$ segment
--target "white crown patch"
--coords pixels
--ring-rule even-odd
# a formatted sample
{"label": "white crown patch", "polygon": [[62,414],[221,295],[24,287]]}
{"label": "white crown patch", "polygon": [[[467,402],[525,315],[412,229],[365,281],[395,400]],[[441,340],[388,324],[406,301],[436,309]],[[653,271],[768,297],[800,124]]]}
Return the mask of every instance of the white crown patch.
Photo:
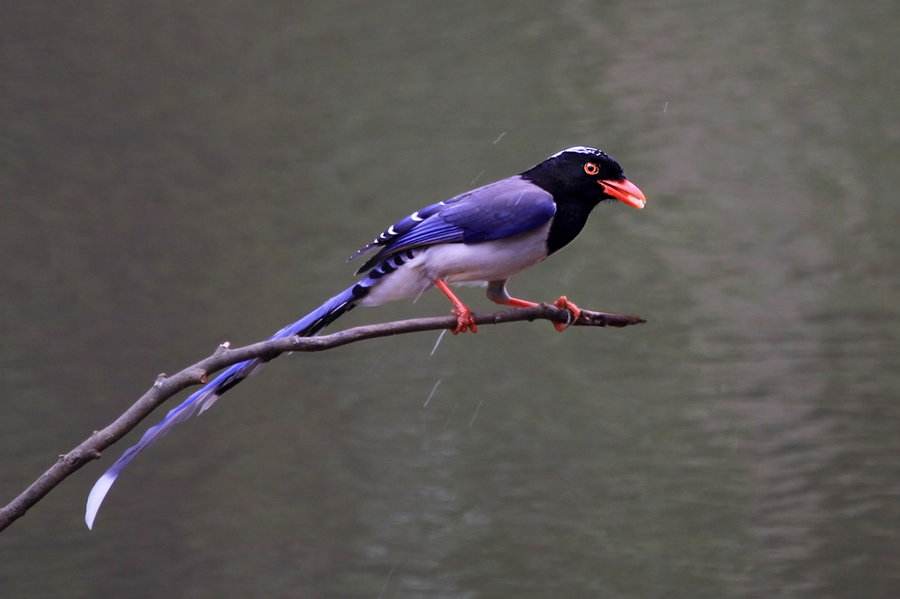
{"label": "white crown patch", "polygon": [[607,156],[604,152],[596,148],[581,146],[574,146],[561,150],[548,158],[554,158],[566,153],[576,153],[597,156]]}

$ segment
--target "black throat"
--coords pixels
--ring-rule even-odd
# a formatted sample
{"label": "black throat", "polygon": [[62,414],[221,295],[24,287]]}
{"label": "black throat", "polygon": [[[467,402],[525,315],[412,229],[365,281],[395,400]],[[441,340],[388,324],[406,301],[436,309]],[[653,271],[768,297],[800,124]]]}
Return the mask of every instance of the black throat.
{"label": "black throat", "polygon": [[560,249],[572,241],[583,229],[593,208],[596,204],[575,200],[556,200],[557,209],[552,221],[546,242],[548,255]]}
{"label": "black throat", "polygon": [[522,174],[522,177],[532,182],[553,195],[556,206],[556,212],[553,218],[546,243],[548,255],[560,249],[572,241],[583,229],[591,212],[598,202],[599,198],[592,197],[593,188],[583,189],[569,185],[564,175],[554,169],[543,168],[539,165]]}

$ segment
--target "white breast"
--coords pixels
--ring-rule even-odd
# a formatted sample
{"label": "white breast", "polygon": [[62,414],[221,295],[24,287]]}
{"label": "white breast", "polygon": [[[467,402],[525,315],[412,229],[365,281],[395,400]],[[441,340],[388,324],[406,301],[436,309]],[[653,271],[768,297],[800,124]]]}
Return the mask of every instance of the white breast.
{"label": "white breast", "polygon": [[441,244],[418,250],[414,258],[408,261],[391,273],[380,279],[367,296],[359,302],[364,306],[375,306],[401,299],[417,297],[439,278],[451,283],[504,280],[522,270],[543,260],[547,256],[546,241],[550,225],[548,223],[537,229],[511,238],[474,244],[453,243]]}

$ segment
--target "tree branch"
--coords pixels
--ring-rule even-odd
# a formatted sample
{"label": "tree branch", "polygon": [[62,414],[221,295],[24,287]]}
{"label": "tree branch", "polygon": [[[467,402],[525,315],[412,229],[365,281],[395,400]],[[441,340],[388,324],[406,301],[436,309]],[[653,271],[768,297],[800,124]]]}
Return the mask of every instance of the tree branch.
{"label": "tree branch", "polygon": [[[116,442],[133,429],[156,408],[183,389],[207,382],[209,375],[235,363],[254,358],[259,358],[268,361],[286,352],[322,351],[363,340],[430,330],[453,329],[457,323],[455,315],[412,319],[360,326],[321,336],[309,337],[291,337],[264,341],[233,349],[225,342],[211,355],[171,376],[160,374],[152,386],[129,408],[105,428],[94,432],[86,439],[67,453],[60,455],[54,464],[0,511],[0,531],[5,529],[39,501],[66,478],[91,461],[101,457],[101,452]],[[542,319],[557,322],[566,322],[571,318],[568,311],[550,305],[542,304],[536,307],[474,316],[478,325],[498,324]],[[584,310],[573,326],[605,326],[622,327],[646,322],[637,316],[607,313]]]}

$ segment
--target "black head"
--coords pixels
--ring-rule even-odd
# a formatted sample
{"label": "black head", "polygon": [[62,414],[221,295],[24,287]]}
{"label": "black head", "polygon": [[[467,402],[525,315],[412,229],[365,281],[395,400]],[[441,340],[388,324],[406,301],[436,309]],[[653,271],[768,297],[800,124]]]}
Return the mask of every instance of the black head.
{"label": "black head", "polygon": [[644,207],[646,200],[640,189],[625,178],[623,169],[615,159],[599,149],[581,146],[563,149],[521,175],[551,193],[557,201],[586,203],[592,207],[604,199],[615,199],[639,209]]}

